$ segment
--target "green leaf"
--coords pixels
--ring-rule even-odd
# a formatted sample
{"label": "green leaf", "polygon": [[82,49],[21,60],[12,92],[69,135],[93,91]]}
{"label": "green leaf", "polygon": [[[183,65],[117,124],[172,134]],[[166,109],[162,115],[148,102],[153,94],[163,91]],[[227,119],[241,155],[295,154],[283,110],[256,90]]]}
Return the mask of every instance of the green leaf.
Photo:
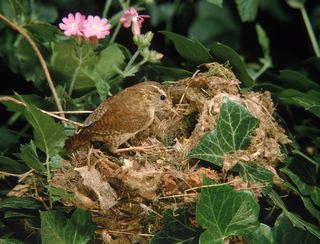
{"label": "green leaf", "polygon": [[218,62],[223,63],[229,62],[232,67],[232,69],[235,74],[242,83],[243,83],[244,87],[249,88],[253,86],[254,85],[254,81],[253,80],[249,75],[247,71],[246,66],[245,64],[241,58],[236,52],[236,51],[229,47],[220,43],[216,42],[212,46],[211,52],[213,56]]}
{"label": "green leaf", "polygon": [[21,0],[4,0],[0,1],[0,10],[7,18],[12,19],[18,19],[16,18],[22,19],[22,18],[26,13],[28,10],[28,5],[27,1]]}
{"label": "green leaf", "polygon": [[296,192],[301,198],[307,210],[320,222],[320,212],[315,205],[320,206],[320,188],[315,186],[311,186],[305,183],[295,174],[289,169],[286,167],[281,169],[281,172],[285,173],[290,179],[294,184],[294,185],[286,181],[285,184],[288,187],[292,190]]}
{"label": "green leaf", "polygon": [[272,66],[272,60],[270,55],[269,40],[267,35],[265,31],[261,26],[262,25],[257,24],[256,26],[256,30],[258,38],[259,43],[263,51],[263,62],[265,65]]}
{"label": "green leaf", "polygon": [[319,91],[311,90],[305,93],[299,91],[294,89],[286,89],[276,94],[279,100],[279,101],[285,104],[291,104],[305,109],[312,113],[318,117],[320,117],[320,101],[319,96],[320,98],[320,93]]}
{"label": "green leaf", "polygon": [[36,54],[27,41],[24,37],[20,36],[19,36],[16,41],[14,45],[15,47],[13,50],[13,54],[17,59],[19,61],[18,66],[19,64],[19,72],[24,76],[27,81],[31,81],[35,83],[35,85],[39,87],[44,79],[44,73],[39,60]]}
{"label": "green leaf", "polygon": [[189,216],[187,212],[182,210],[178,210],[173,213],[173,211],[166,211],[164,214],[164,225],[163,229],[155,234],[150,243],[152,244],[173,243],[186,243],[184,244],[193,243],[199,243],[196,242],[198,234],[196,229],[194,229],[189,225],[191,225]]}
{"label": "green leaf", "polygon": [[[260,225],[258,229],[257,229],[253,232],[246,235],[245,234],[245,239],[251,244],[269,244],[276,243],[272,232],[272,229],[268,226],[264,224],[260,223]],[[278,242],[277,244],[279,244]]]}
{"label": "green leaf", "polygon": [[17,133],[14,132],[16,131],[11,130],[4,126],[1,126],[0,129],[0,134],[2,139],[0,142],[0,151],[4,152],[9,149],[10,146],[16,144],[18,144],[18,138]]}
{"label": "green leaf", "polygon": [[[77,46],[73,41],[68,39],[54,44],[52,48],[52,54],[49,66],[52,72],[54,80],[59,80],[63,84],[70,84],[71,81],[74,80],[74,85],[73,89],[83,91],[95,87],[94,77],[92,76],[93,68],[97,61],[97,57],[89,45],[85,45],[81,47]],[[64,65],[67,63],[69,65]],[[91,67],[89,71],[89,67]]]}
{"label": "green leaf", "polygon": [[205,63],[212,62],[213,60],[210,54],[206,48],[197,40],[195,39],[191,39],[181,35],[172,32],[166,31],[159,31],[167,37],[172,41],[173,41],[175,47],[178,53],[184,58],[191,61],[199,64],[201,63]]}
{"label": "green leaf", "polygon": [[181,79],[192,76],[192,73],[188,71],[183,69],[170,67],[167,67],[160,65],[153,64],[149,66],[151,67],[156,71],[154,72],[160,73],[162,80],[166,81],[168,80],[172,80]]}
{"label": "green leaf", "polygon": [[20,242],[22,241],[13,238],[7,237],[9,238],[4,237],[0,237],[0,244],[25,244],[25,242]]}
{"label": "green leaf", "polygon": [[29,169],[24,164],[20,163],[17,161],[8,157],[2,156],[0,156],[0,171],[2,171],[12,173],[20,174],[28,171]]}
{"label": "green leaf", "polygon": [[21,153],[20,154],[21,159],[31,168],[35,169],[38,171],[43,172],[45,171],[45,167],[43,165],[40,161],[37,153],[35,145],[34,146],[32,139],[31,142],[28,144],[21,145],[20,148]]}
{"label": "green leaf", "polygon": [[303,219],[298,215],[294,213],[288,211],[284,203],[280,197],[276,192],[272,190],[267,194],[277,207],[278,207],[283,211],[282,214],[286,216],[289,219],[293,226],[298,228],[302,230],[306,230],[308,231],[315,236],[320,239],[320,232],[319,227],[315,226],[316,225],[311,224]]}
{"label": "green leaf", "polygon": [[235,0],[240,17],[243,22],[256,20],[255,19],[257,14],[258,9],[258,5],[259,1],[257,0]]}
{"label": "green leaf", "polygon": [[216,128],[212,131],[206,134],[189,154],[189,157],[193,158],[197,158],[208,161],[219,166],[222,166],[223,159],[225,154],[234,152],[238,150],[244,149],[249,145],[252,133],[258,126],[259,120],[253,117],[243,106],[224,97],[220,109],[220,114],[218,119]]}
{"label": "green leaf", "polygon": [[316,82],[310,79],[303,74],[299,72],[293,70],[287,69],[280,71],[279,79],[282,84],[281,85],[287,88],[291,88],[296,89],[302,92],[306,92],[310,90],[315,90],[320,91],[320,85]]}
{"label": "green leaf", "polygon": [[88,242],[91,238],[93,234],[95,227],[91,220],[90,214],[80,209],[76,209],[72,215],[70,219],[66,219],[66,218],[61,212],[55,211],[40,211],[41,223],[41,233],[42,243],[45,244],[57,243],[62,244],[84,244]]}
{"label": "green leaf", "polygon": [[[201,193],[196,212],[198,223],[207,230],[200,235],[200,243],[206,243],[225,244],[224,240],[230,236],[245,235],[254,231],[259,227],[259,223],[258,219],[259,215],[259,206],[250,192],[235,192],[232,187],[228,185],[221,185],[219,186],[203,187]],[[205,186],[213,183],[214,182],[204,177],[203,181]]]}
{"label": "green leaf", "polygon": [[[102,101],[105,100],[110,90],[110,86],[107,82],[113,77],[117,74],[117,69],[121,69],[124,63],[125,58],[121,50],[118,45],[114,44],[104,49],[99,53],[98,58],[96,62],[93,67],[90,66],[86,67],[86,73],[94,78],[96,88]],[[90,70],[93,70],[91,75]]]}
{"label": "green leaf", "polygon": [[302,9],[304,7],[306,0],[286,0],[287,4],[292,8],[297,9]]}
{"label": "green leaf", "polygon": [[28,121],[32,126],[34,130],[34,142],[36,146],[50,157],[54,156],[56,154],[63,148],[66,137],[64,133],[63,126],[60,124],[55,122],[52,118],[47,115],[43,113],[34,106],[32,105],[28,105],[25,110],[25,116]]}
{"label": "green leaf", "polygon": [[24,209],[20,211],[8,210],[5,211],[3,216],[5,219],[10,218],[30,218],[35,217],[35,215],[27,212],[26,211],[25,209]]}
{"label": "green leaf", "polygon": [[22,209],[42,209],[43,206],[37,201],[35,199],[31,198],[26,198],[10,197],[8,198],[2,199],[2,201],[0,203],[0,208],[5,208]]}
{"label": "green leaf", "polygon": [[25,25],[24,26],[24,27],[33,38],[39,42],[50,42],[55,41],[57,37],[56,36],[60,33],[58,29],[54,26],[48,23],[44,22],[36,21],[38,22],[32,22]]}
{"label": "green leaf", "polygon": [[257,164],[251,163],[245,163],[241,162],[236,165],[240,168],[239,169],[241,178],[242,178],[246,181],[256,183],[261,183],[264,185],[263,190],[264,193],[268,192],[272,187],[273,183],[272,178],[273,178],[273,174],[271,171],[256,165]]}
{"label": "green leaf", "polygon": [[319,241],[315,236],[311,235],[307,232],[298,228],[295,228],[285,214],[281,213],[278,217],[272,229],[272,231],[274,238],[274,243],[281,244],[288,244],[286,243],[295,244],[302,244],[300,243],[311,244],[316,243]]}
{"label": "green leaf", "polygon": [[222,7],[223,3],[223,0],[207,0],[208,2],[218,6],[221,7]]}

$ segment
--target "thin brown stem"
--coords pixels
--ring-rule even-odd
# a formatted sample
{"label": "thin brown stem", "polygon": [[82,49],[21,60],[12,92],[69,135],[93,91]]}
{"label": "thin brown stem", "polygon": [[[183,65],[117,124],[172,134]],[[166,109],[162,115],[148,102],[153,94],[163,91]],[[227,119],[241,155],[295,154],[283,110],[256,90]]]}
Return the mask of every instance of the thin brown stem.
{"label": "thin brown stem", "polygon": [[[56,118],[62,121],[63,122],[68,122],[75,125],[82,127],[83,125],[84,124],[74,121],[73,121],[64,117],[57,115],[54,113],[50,112],[40,109],[39,109],[41,112],[46,114],[54,118]],[[0,101],[8,101],[13,102],[20,105],[27,107],[27,105],[23,102],[19,100],[9,96],[2,96],[1,98],[0,96]]]}
{"label": "thin brown stem", "polygon": [[[19,32],[29,43],[37,55],[41,64],[43,70],[45,75],[48,82],[48,84],[52,93],[57,107],[60,113],[61,117],[65,117],[61,103],[55,88],[54,83],[49,72],[48,67],[39,49],[27,32],[4,16],[0,14],[0,19],[1,19],[9,25],[15,30]],[[62,121],[63,124],[66,125],[65,121]]]}

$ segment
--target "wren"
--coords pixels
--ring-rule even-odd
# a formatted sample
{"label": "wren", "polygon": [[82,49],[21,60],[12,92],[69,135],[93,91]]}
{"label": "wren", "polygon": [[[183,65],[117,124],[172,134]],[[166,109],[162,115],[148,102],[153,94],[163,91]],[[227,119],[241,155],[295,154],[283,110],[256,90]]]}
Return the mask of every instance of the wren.
{"label": "wren", "polygon": [[75,151],[79,148],[90,147],[93,142],[102,142],[111,153],[117,153],[125,151],[129,151],[128,148],[119,149],[119,146],[127,141],[138,133],[148,128],[153,123],[156,112],[163,110],[172,110],[172,101],[168,96],[163,86],[157,82],[147,81],[135,85],[125,89],[113,96],[107,99],[102,103],[88,116],[79,132],[69,139],[67,146],[69,151]]}

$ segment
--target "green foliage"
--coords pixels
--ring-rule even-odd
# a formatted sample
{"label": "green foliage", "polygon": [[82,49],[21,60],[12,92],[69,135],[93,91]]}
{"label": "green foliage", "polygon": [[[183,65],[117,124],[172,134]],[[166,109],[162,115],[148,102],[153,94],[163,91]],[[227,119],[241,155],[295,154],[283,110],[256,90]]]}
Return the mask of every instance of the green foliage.
{"label": "green foliage", "polygon": [[220,109],[220,113],[216,128],[204,136],[196,147],[189,153],[189,157],[193,158],[197,158],[208,161],[219,166],[221,166],[225,155],[247,147],[250,142],[251,134],[257,127],[259,123],[258,119],[254,118],[243,106],[224,97]]}
{"label": "green foliage", "polygon": [[164,31],[159,32],[163,34],[167,37],[174,43],[176,49],[181,56],[186,59],[196,63],[199,64],[213,61],[211,56],[207,49],[196,39],[190,39],[178,34],[172,33],[174,32]]}
{"label": "green foliage", "polygon": [[240,56],[231,48],[221,43],[214,43],[211,48],[211,52],[214,58],[219,62],[224,63],[228,62],[231,66],[238,79],[242,81],[244,86],[249,88],[253,86],[254,85],[254,81],[253,80],[249,75],[245,64]]}
{"label": "green foliage", "polygon": [[[320,189],[319,185],[320,145],[319,119],[320,115],[320,88],[319,81],[320,63],[318,42],[319,16],[320,4],[304,0],[286,0],[287,5],[275,0],[237,0],[233,1],[213,0],[179,1],[130,1],[141,9],[146,8],[151,18],[145,20],[141,36],[132,38],[131,29],[121,29],[118,36],[118,22],[128,1],[105,1],[115,15],[107,17],[113,26],[110,37],[95,43],[90,40],[64,36],[56,24],[61,22],[61,10],[73,12],[80,11],[79,6],[89,14],[100,9],[101,1],[56,1],[0,0],[0,68],[4,89],[1,94],[23,101],[26,106],[5,100],[0,101],[6,108],[0,128],[0,183],[1,187],[0,216],[0,243],[38,243],[41,234],[42,243],[85,243],[92,242],[95,227],[91,220],[90,214],[78,209],[71,213],[64,213],[59,203],[63,197],[73,198],[74,194],[51,185],[51,177],[64,166],[65,159],[69,159],[64,150],[65,136],[74,133],[75,126],[65,125],[41,111],[57,111],[45,73],[35,52],[26,39],[15,30],[24,30],[37,45],[46,63],[64,110],[91,110],[107,97],[122,89],[122,85],[127,85],[145,80],[154,80],[168,82],[192,76],[196,71],[204,68],[201,64],[213,62],[228,64],[239,80],[243,91],[257,90],[270,92],[277,107],[274,116],[286,130],[293,144],[282,148],[283,163],[274,168],[283,180],[283,185],[274,187],[273,173],[255,162],[240,162],[227,173],[219,171],[225,156],[247,148],[253,132],[259,123],[244,107],[224,97],[215,129],[205,135],[190,153],[189,157],[200,159],[199,165],[213,168],[226,176],[239,177],[244,181],[261,187],[262,194],[258,203],[249,192],[236,192],[228,185],[205,178],[195,213],[192,203],[185,210],[167,211],[163,213],[163,226],[157,224],[158,231],[152,239],[151,243],[219,243],[230,242],[230,238],[241,236],[249,243],[318,243],[320,238]],[[32,197],[8,197],[7,194],[16,186],[28,187],[26,194]],[[161,64],[156,64],[159,54],[150,49],[150,45],[164,54]],[[146,22],[163,34],[148,32]],[[85,118],[76,115],[66,115],[71,120],[81,121]],[[2,16],[11,21],[17,28],[7,25]],[[295,12],[302,12],[302,19],[296,18]],[[293,36],[288,26],[296,26]],[[271,219],[276,221],[273,226],[267,226]],[[274,189],[281,189],[281,197]],[[16,89],[22,95],[13,95]],[[259,213],[259,204],[265,210]],[[254,21],[255,25],[245,22]],[[32,240],[23,240],[27,236]],[[153,36],[157,39],[151,43]],[[173,47],[178,55],[172,52]],[[23,91],[28,86],[28,92]],[[32,181],[27,177],[32,175]]]}
{"label": "green foliage", "polygon": [[41,233],[42,243],[46,243],[77,244],[86,244],[91,238],[93,234],[95,227],[91,220],[90,214],[80,209],[76,209],[69,220],[61,212],[55,211],[40,211],[41,221]]}
{"label": "green foliage", "polygon": [[197,243],[199,232],[200,231],[190,226],[190,220],[191,216],[185,211],[182,210],[174,213],[171,211],[166,211],[164,214],[164,227],[162,230],[155,234],[151,241],[151,244],[172,243],[187,243],[185,244]]}
{"label": "green foliage", "polygon": [[259,223],[258,219],[259,213],[259,206],[253,197],[250,192],[236,192],[228,185],[220,185],[215,186],[213,181],[204,178],[204,186],[201,192],[200,200],[197,205],[197,220],[202,227],[206,229],[200,236],[200,243],[224,243],[224,239],[233,235],[243,235],[251,233],[259,227]]}
{"label": "green foliage", "polygon": [[35,145],[33,144],[32,139],[29,144],[25,144],[20,146],[20,150],[21,152],[20,156],[22,160],[26,163],[26,165],[32,168],[41,172],[44,172],[45,170],[44,166],[42,164],[39,159],[36,149]]}
{"label": "green foliage", "polygon": [[32,126],[34,130],[34,143],[42,152],[46,153],[47,157],[51,157],[58,153],[64,146],[64,142],[66,138],[63,128],[61,124],[54,121],[52,118],[38,110],[34,105],[28,105],[25,110],[25,115],[27,120]]}
{"label": "green foliage", "polygon": [[256,17],[258,9],[258,6],[259,0],[238,0],[234,1],[236,2],[239,14],[243,22],[249,21],[253,21]]}

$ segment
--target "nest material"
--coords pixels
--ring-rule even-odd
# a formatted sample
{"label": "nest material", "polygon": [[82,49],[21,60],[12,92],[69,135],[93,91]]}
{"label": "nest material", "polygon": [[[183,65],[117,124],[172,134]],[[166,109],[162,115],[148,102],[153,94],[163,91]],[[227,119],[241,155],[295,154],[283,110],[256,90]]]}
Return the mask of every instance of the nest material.
{"label": "nest material", "polygon": [[[151,234],[157,229],[162,218],[161,213],[166,209],[175,209],[194,205],[198,198],[203,175],[216,180],[232,181],[235,188],[248,187],[248,184],[238,177],[232,177],[227,171],[240,161],[254,163],[271,170],[281,160],[280,145],[288,142],[287,136],[272,116],[274,108],[269,92],[260,93],[254,92],[240,93],[239,82],[229,69],[217,63],[207,64],[208,71],[172,83],[167,89],[180,116],[173,114],[158,114],[152,126],[131,139],[130,144],[134,146],[154,146],[142,153],[130,153],[122,154],[118,157],[111,157],[96,148],[90,151],[86,161],[71,160],[69,165],[56,174],[52,181],[54,186],[63,188],[68,192],[74,192],[77,197],[64,199],[65,204],[72,205],[91,210],[98,227],[101,238],[107,243],[146,243],[149,238],[138,233]],[[191,160],[187,156],[188,152],[199,142],[203,135],[215,128],[219,114],[222,101],[224,96],[245,106],[252,115],[260,120],[259,126],[256,130],[248,148],[226,156],[223,163],[223,169],[220,173],[208,167],[204,167],[195,160]],[[250,187],[258,198],[260,192],[258,187]]]}

